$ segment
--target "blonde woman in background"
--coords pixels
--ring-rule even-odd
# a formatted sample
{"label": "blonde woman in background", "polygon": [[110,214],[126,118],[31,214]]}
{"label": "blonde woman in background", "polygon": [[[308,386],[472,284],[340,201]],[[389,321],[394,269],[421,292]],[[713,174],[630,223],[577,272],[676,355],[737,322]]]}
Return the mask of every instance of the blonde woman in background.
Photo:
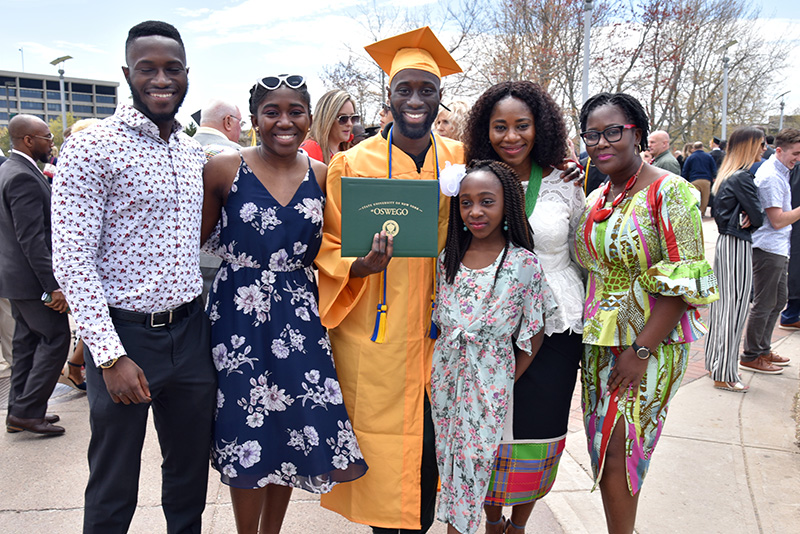
{"label": "blonde woman in background", "polygon": [[463,141],[463,138],[469,106],[463,101],[457,101],[449,104],[446,109],[442,109],[437,116],[434,125],[434,131],[440,135],[454,140]]}
{"label": "blonde woman in background", "polygon": [[705,367],[714,381],[714,388],[743,393],[749,388],[741,382],[738,373],[739,347],[748,314],[753,273],[752,262],[752,232],[763,224],[764,217],[753,175],[748,170],[754,162],[759,161],[765,145],[763,132],[755,127],[742,127],[735,130],[728,141],[728,150],[719,170],[713,188],[714,200],[713,214],[719,231],[713,269],[717,277],[721,298],[710,305],[709,330],[705,344]]}
{"label": "blonde woman in background", "polygon": [[360,122],[360,117],[355,110],[355,101],[347,92],[339,90],[333,90],[324,94],[317,103],[314,112],[314,120],[305,140],[300,146],[310,157],[322,162],[327,165],[334,154],[348,148],[348,144],[352,139],[352,127]]}

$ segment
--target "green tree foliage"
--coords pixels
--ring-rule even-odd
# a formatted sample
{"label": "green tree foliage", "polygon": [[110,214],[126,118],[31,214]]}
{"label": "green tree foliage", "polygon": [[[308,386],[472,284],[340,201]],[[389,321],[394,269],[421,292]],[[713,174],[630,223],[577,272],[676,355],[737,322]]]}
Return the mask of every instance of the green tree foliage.
{"label": "green tree foliage", "polygon": [[50,130],[53,135],[54,143],[55,147],[61,147],[64,141],[64,130],[72,125],[79,120],[75,118],[71,112],[66,112],[66,120],[67,124],[65,128],[62,124],[61,114],[47,122]]}
{"label": "green tree foliage", "polygon": [[10,138],[8,133],[8,129],[5,127],[0,127],[0,148],[6,156],[8,155],[11,147],[10,144]]}

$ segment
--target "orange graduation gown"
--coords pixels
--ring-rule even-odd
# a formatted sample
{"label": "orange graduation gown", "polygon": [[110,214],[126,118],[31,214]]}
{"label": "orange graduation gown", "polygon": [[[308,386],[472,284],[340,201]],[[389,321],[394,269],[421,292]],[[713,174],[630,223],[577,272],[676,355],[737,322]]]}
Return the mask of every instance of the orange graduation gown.
{"label": "orange graduation gown", "polygon": [[[320,313],[323,324],[328,327],[336,368],[346,407],[369,470],[366,475],[354,481],[335,486],[332,492],[322,496],[321,505],[356,522],[388,528],[420,529],[420,472],[423,436],[423,412],[424,392],[429,390],[434,340],[429,337],[435,258],[392,258],[387,269],[387,326],[384,344],[370,341],[375,324],[377,308],[382,296],[381,274],[349,279],[349,269],[355,258],[341,258],[341,177],[387,177],[387,140],[377,135],[334,157],[328,171],[323,243],[316,261],[319,269]],[[429,148],[421,173],[407,154],[393,146],[391,177],[395,179],[436,179],[434,147]],[[462,143],[434,135],[440,169],[448,162],[463,163]],[[443,249],[449,212],[449,197],[441,196],[438,227],[439,250]]]}

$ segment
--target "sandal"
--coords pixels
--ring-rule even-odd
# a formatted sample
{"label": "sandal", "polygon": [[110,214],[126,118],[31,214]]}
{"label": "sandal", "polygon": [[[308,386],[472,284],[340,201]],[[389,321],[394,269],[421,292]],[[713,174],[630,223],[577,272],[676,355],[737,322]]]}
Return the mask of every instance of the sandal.
{"label": "sandal", "polygon": [[[75,389],[82,391],[86,391],[86,384],[85,380],[77,384],[69,375],[69,367],[66,367],[59,378],[59,382],[72,387]],[[75,367],[82,368],[82,365],[68,361],[66,362],[70,367]]]}
{"label": "sandal", "polygon": [[715,381],[713,386],[717,389],[741,393],[745,393],[749,390],[749,386],[744,385],[741,381],[733,382],[729,382]]}
{"label": "sandal", "polygon": [[495,521],[490,521],[487,517],[486,520],[486,527],[485,531],[489,533],[489,527],[491,526],[502,525],[502,529],[501,532],[505,532],[506,528],[506,518],[502,515],[501,514],[501,518]]}
{"label": "sandal", "polygon": [[518,525],[512,522],[510,518],[506,520],[506,524],[505,526],[504,533],[509,532],[508,528],[512,528],[519,532],[524,533],[525,529],[525,525]]}

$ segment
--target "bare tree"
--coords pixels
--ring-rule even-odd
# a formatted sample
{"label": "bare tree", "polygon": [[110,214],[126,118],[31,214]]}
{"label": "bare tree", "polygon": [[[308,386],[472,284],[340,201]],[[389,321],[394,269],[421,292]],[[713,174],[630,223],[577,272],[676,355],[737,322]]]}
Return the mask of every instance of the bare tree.
{"label": "bare tree", "polygon": [[749,20],[757,17],[759,11],[744,0],[643,0],[637,7],[630,6],[627,20],[597,30],[610,44],[605,53],[593,56],[595,83],[607,90],[631,92],[641,99],[650,118],[652,127],[667,130],[673,139],[684,141],[709,139],[713,135],[719,135],[723,81],[721,45],[737,40],[736,46],[729,49],[729,71],[728,122],[733,125],[759,121],[764,116],[758,102],[763,101],[773,75],[783,64],[773,47],[768,45],[758,36]]}
{"label": "bare tree", "polygon": [[[379,4],[374,0],[369,3],[358,6],[357,21],[368,30],[373,42],[426,25],[431,26],[435,33],[443,40],[443,44],[464,69],[465,73],[449,76],[442,81],[445,94],[459,97],[471,92],[473,72],[479,67],[470,59],[479,54],[481,31],[488,3],[465,0],[441,3],[432,8],[400,9],[391,5]],[[363,117],[370,117],[374,123],[381,104],[386,102],[386,76],[362,48],[354,49],[347,47],[347,57],[334,64],[325,66],[321,78],[327,89],[339,88],[350,93],[358,103],[359,111]]]}
{"label": "bare tree", "polygon": [[[675,140],[706,140],[720,131],[723,74],[721,45],[736,39],[737,44],[729,48],[729,74],[728,125],[765,121],[769,111],[763,103],[771,99],[770,81],[788,62],[775,45],[764,42],[751,22],[759,13],[747,0],[595,0],[593,13],[590,92],[629,91],[642,101],[654,128],[666,129]],[[453,98],[474,98],[492,84],[505,80],[530,79],[544,86],[562,106],[576,134],[581,98],[584,0],[458,0],[422,10],[390,8],[373,1],[363,6],[358,18],[376,40],[426,24],[431,26],[465,71],[444,79],[445,92]],[[323,78],[327,86],[348,89],[359,101],[362,115],[376,114],[379,106],[385,99],[385,77],[363,50],[350,50],[347,58],[326,68]]]}
{"label": "bare tree", "polygon": [[[581,98],[583,47],[584,0],[510,0],[494,4],[496,8],[491,16],[492,26],[483,54],[473,59],[482,65],[482,78],[473,81],[482,90],[492,84],[507,80],[532,80],[548,90],[562,107],[575,133],[578,129],[578,112],[582,103]],[[599,0],[593,12],[594,26],[602,27],[625,14],[624,5],[612,0]],[[593,56],[601,53],[607,45],[606,41],[598,41],[593,34]]]}

